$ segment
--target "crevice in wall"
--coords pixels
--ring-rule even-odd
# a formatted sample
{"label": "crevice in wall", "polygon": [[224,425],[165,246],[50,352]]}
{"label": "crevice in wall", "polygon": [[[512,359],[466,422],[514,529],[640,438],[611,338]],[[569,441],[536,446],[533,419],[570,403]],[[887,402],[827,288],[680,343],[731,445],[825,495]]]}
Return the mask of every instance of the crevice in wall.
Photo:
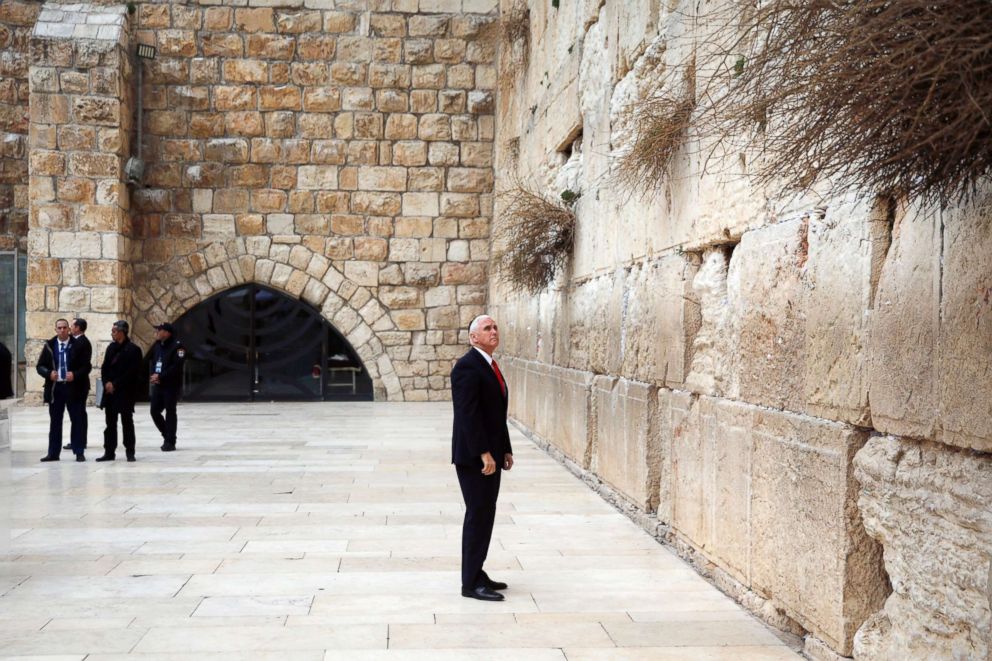
{"label": "crevice in wall", "polygon": [[869,293],[868,310],[875,310],[875,301],[883,267],[889,254],[900,215],[898,198],[891,196],[882,196],[877,199],[870,217],[869,239],[871,243],[871,266],[869,278]]}
{"label": "crevice in wall", "polygon": [[733,394],[728,378],[732,371],[727,363],[733,359],[728,343],[732,321],[728,300],[728,278],[732,259],[738,242],[728,242],[714,245],[699,252],[700,265],[692,284],[692,288],[699,302],[700,314],[700,323],[687,341],[691,343],[689,367],[685,381],[687,388],[710,395],[729,396]]}

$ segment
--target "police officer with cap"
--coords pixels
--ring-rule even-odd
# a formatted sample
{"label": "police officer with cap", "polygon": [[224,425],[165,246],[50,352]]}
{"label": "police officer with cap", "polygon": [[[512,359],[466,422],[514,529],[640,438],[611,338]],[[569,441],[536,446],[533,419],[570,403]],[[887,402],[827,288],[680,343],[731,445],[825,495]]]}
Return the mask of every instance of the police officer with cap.
{"label": "police officer with cap", "polygon": [[186,354],[185,349],[175,337],[175,329],[171,323],[163,323],[156,326],[157,340],[153,347],[150,365],[151,402],[150,411],[153,421],[163,437],[163,444],[160,449],[165,452],[174,451],[176,446],[177,420],[176,407],[181,387],[182,365]]}

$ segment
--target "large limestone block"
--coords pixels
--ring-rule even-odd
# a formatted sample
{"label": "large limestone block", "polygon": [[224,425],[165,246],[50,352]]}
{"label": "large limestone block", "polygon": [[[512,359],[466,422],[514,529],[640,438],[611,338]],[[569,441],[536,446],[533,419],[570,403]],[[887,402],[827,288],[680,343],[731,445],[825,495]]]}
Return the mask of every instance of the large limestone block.
{"label": "large limestone block", "polygon": [[748,402],[803,412],[805,320],[801,303],[803,295],[802,270],[807,257],[806,243],[807,223],[800,218],[744,234],[730,261],[728,276],[728,295],[738,334],[736,347],[740,398]]}
{"label": "large limestone block", "polygon": [[562,344],[556,362],[575,369],[605,374],[615,374],[619,371],[620,337],[618,330],[621,326],[622,310],[622,296],[624,272],[620,271],[586,281],[576,286],[569,294],[563,322],[567,329],[567,342]]}
{"label": "large limestone block", "polygon": [[548,437],[565,455],[584,468],[588,468],[591,460],[591,423],[590,396],[594,375],[590,372],[581,371],[558,367],[552,367],[550,371],[550,384],[552,391],[548,403],[549,422]]}
{"label": "large limestone block", "polygon": [[869,387],[871,403],[872,426],[877,430],[892,434],[933,439],[937,421],[938,397],[937,384],[940,293],[940,228],[934,218],[914,207],[897,209],[890,247],[878,281],[871,318]]}
{"label": "large limestone block", "polygon": [[751,582],[751,499],[753,438],[751,432],[756,407],[736,402],[706,397],[697,398],[684,392],[663,391],[659,395],[659,413],[662,417],[661,435],[671,439],[671,474],[672,526],[676,533],[745,585]]}
{"label": "large limestone block", "polygon": [[840,654],[849,655],[855,631],[883,603],[888,587],[881,560],[881,547],[866,535],[856,504],[858,486],[853,477],[853,456],[867,440],[868,433],[848,426],[799,415],[755,408],[753,418],[753,454],[751,466],[751,562],[752,588],[771,598],[791,616]]}
{"label": "large limestone block", "polygon": [[858,453],[855,460],[856,477],[862,487],[858,502],[868,534],[881,542],[892,589],[882,611],[868,621],[857,634],[854,650],[856,658],[869,660],[908,659],[986,659],[992,650],[990,610],[992,595],[992,456],[929,443],[888,436],[875,436]]}
{"label": "large limestone block", "polygon": [[952,445],[992,452],[992,258],[992,235],[989,231],[991,215],[988,206],[980,209],[956,209],[946,214],[944,219],[943,274],[939,344],[940,365],[938,386],[940,406],[939,414],[942,431],[941,441]]}
{"label": "large limestone block", "polygon": [[622,376],[644,382],[665,384],[676,388],[683,383],[689,367],[693,345],[692,339],[700,326],[699,307],[692,290],[692,281],[698,266],[695,259],[684,255],[673,255],[633,267],[626,275],[623,284],[619,345]]}
{"label": "large limestone block", "polygon": [[827,208],[825,216],[814,216],[809,220],[808,253],[802,303],[806,318],[804,398],[808,412],[817,416],[864,426],[871,425],[868,398],[868,311],[872,306],[873,286],[889,245],[889,231],[884,213],[873,213],[863,204],[840,202]]}
{"label": "large limestone block", "polygon": [[647,512],[655,512],[658,501],[658,486],[661,480],[662,454],[660,439],[653,428],[657,400],[654,387],[643,383],[600,376],[592,383],[596,422],[592,469],[597,475]]}

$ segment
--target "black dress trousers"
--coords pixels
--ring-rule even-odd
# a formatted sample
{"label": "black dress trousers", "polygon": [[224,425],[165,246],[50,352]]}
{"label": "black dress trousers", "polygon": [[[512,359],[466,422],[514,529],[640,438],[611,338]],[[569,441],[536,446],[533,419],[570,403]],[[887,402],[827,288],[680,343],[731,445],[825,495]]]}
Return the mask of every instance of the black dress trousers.
{"label": "black dress trousers", "polygon": [[493,530],[502,469],[498,465],[494,474],[486,476],[481,473],[481,468],[473,466],[456,465],[456,471],[466,508],[462,533],[462,556],[461,577],[463,589],[471,590],[478,586],[480,573],[487,556]]}

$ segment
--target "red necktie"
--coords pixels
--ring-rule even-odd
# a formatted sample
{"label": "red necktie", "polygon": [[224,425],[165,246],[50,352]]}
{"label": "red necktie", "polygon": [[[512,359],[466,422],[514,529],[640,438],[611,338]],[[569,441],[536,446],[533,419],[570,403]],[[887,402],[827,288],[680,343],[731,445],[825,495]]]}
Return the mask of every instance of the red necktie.
{"label": "red necktie", "polygon": [[503,396],[505,397],[507,393],[507,390],[504,378],[495,360],[492,360],[492,366],[494,370],[500,385]]}

